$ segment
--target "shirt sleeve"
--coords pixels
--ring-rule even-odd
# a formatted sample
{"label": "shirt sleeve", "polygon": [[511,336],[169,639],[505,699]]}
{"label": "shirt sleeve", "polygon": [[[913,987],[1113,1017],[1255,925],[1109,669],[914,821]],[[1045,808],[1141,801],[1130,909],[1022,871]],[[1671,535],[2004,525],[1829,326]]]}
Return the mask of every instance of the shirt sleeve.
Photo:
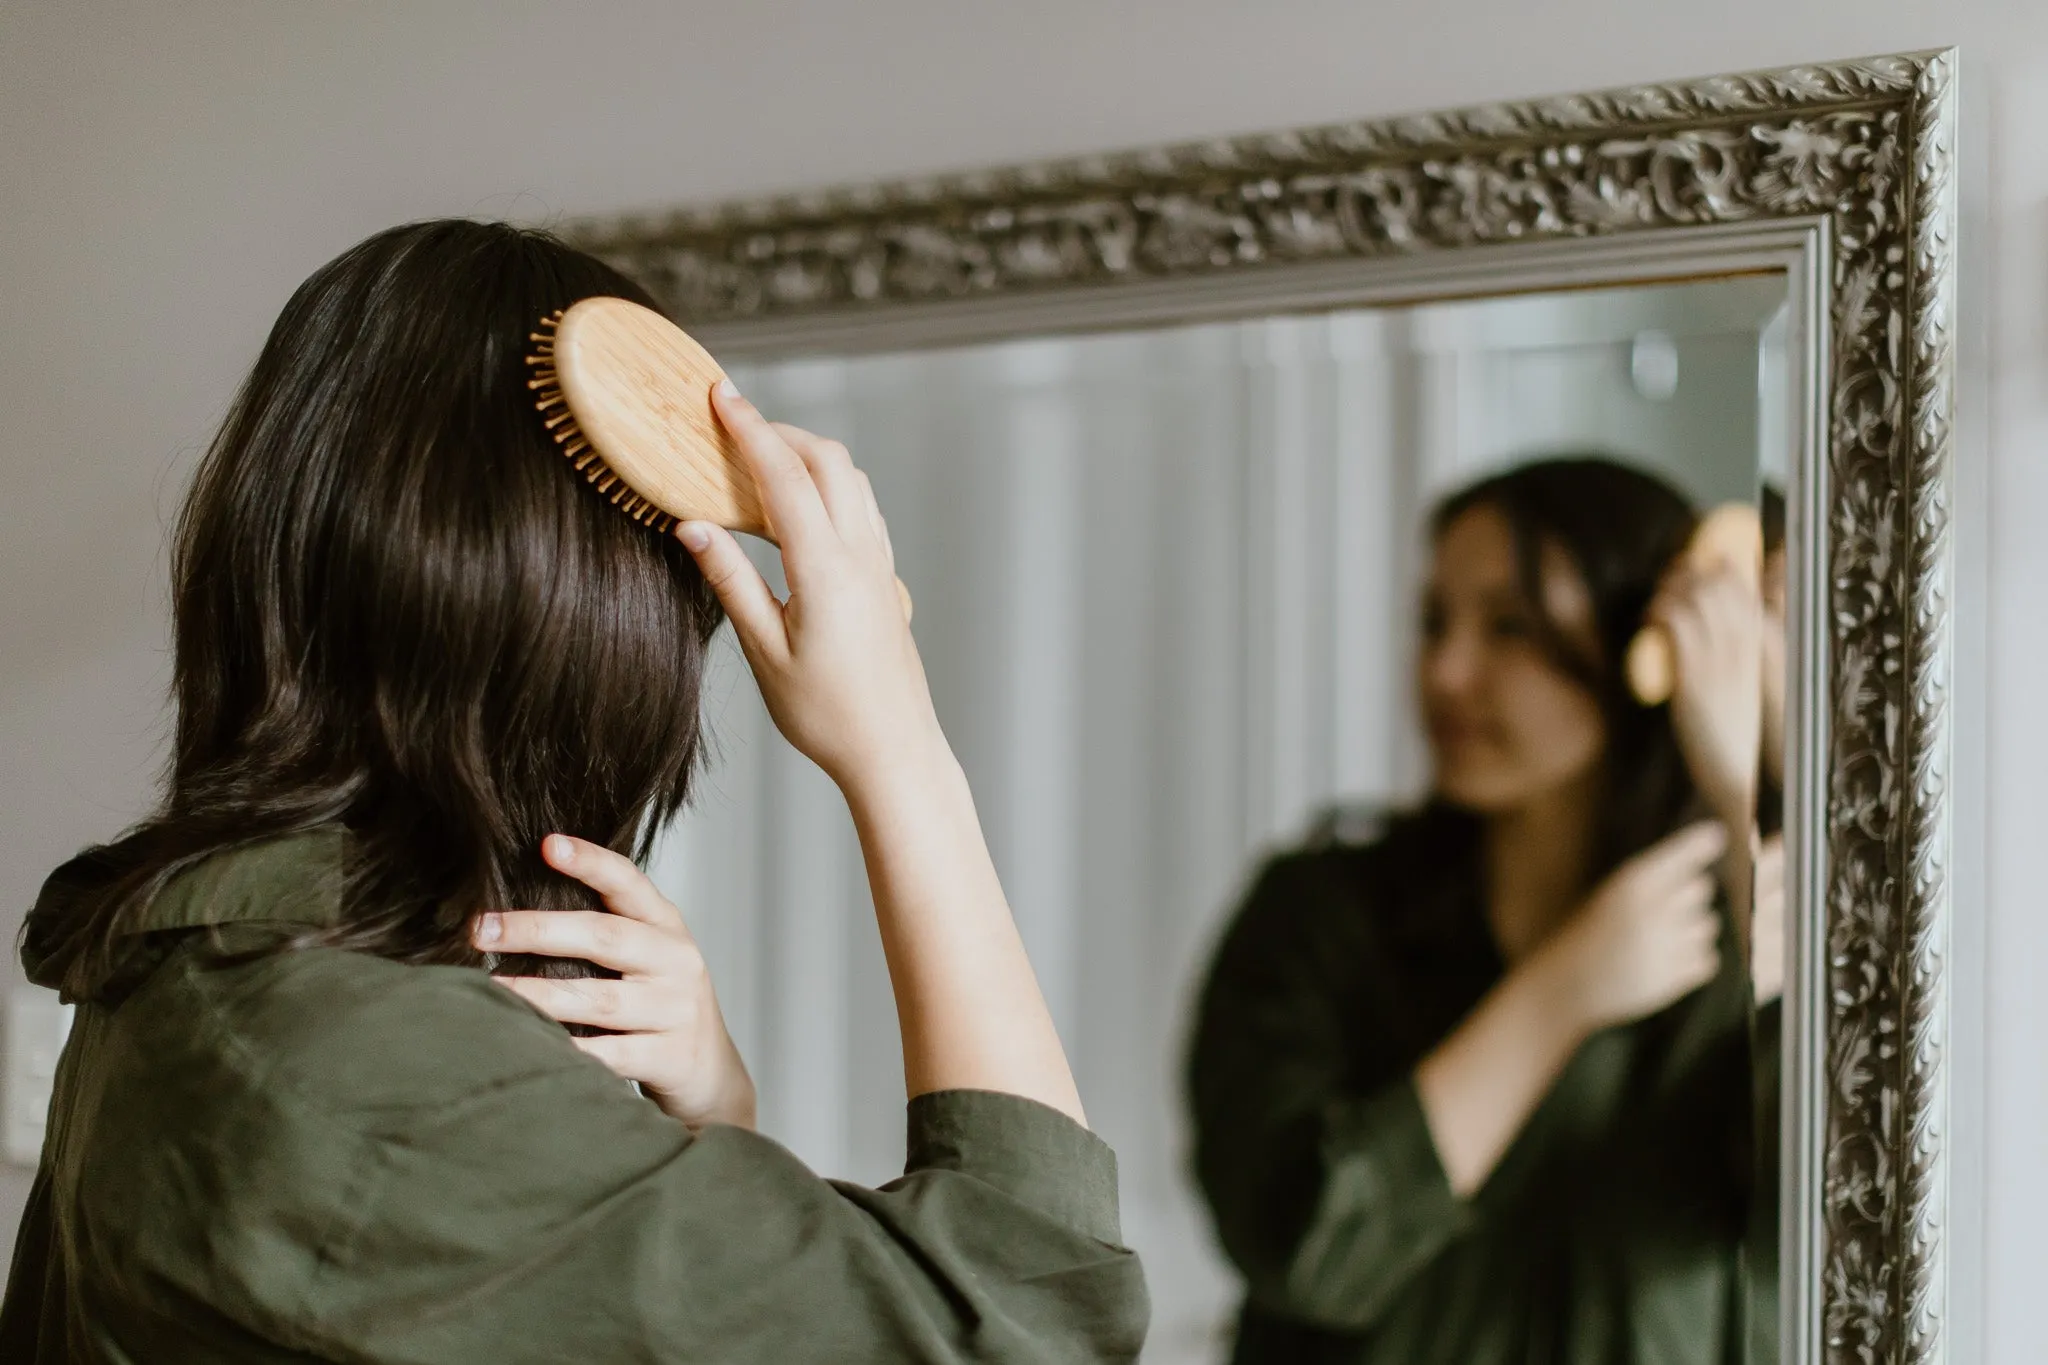
{"label": "shirt sleeve", "polygon": [[692,1135],[571,1044],[559,1028],[475,971],[409,967],[399,985],[325,1031],[323,1046],[264,1087],[273,1179],[235,1184],[233,1217],[274,1219],[319,1242],[313,1270],[256,1307],[321,1358],[351,1362],[544,1361],[1101,1361],[1135,1359],[1148,1315],[1137,1258],[1119,1243],[1114,1155],[1099,1139],[1058,1112],[1015,1096],[964,1090],[925,1095],[909,1104],[906,1174],[878,1190],[825,1181],[768,1137],[717,1125]]}
{"label": "shirt sleeve", "polygon": [[1189,1086],[1196,1133],[1196,1171],[1225,1249],[1246,1277],[1251,1298],[1275,1312],[1328,1328],[1359,1330],[1371,1326],[1404,1287],[1468,1227],[1468,1209],[1451,1191],[1409,1073],[1362,1077],[1345,1047],[1345,1010],[1360,1008],[1357,956],[1370,946],[1327,931],[1328,891],[1316,885],[1302,858],[1277,861],[1262,874],[1220,949],[1201,1001],[1190,1062]]}

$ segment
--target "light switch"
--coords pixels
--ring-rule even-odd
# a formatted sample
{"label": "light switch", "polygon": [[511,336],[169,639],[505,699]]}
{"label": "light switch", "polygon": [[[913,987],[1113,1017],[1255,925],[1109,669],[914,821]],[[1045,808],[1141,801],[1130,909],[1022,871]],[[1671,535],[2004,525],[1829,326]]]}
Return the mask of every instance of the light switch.
{"label": "light switch", "polygon": [[0,1104],[0,1148],[8,1162],[32,1167],[38,1164],[57,1064],[71,1026],[74,1008],[61,1002],[55,992],[16,983],[8,1003],[5,1043],[4,1104]]}

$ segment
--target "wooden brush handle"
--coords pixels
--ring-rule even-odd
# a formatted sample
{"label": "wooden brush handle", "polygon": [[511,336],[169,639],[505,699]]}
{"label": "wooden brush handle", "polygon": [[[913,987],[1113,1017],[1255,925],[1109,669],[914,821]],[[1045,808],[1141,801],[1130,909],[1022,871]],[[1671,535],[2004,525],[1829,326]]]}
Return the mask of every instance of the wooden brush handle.
{"label": "wooden brush handle", "polygon": [[[531,358],[544,415],[559,396],[573,422],[549,419],[558,441],[602,491],[616,476],[634,496],[624,509],[637,520],[657,512],[677,521],[702,520],[771,541],[763,508],[745,457],[712,408],[711,390],[726,377],[722,367],[702,346],[663,315],[626,299],[599,296],[580,300],[557,317],[544,320],[540,352]],[[899,578],[896,583],[906,622],[913,614],[910,594]],[[580,453],[586,441],[601,464]]]}

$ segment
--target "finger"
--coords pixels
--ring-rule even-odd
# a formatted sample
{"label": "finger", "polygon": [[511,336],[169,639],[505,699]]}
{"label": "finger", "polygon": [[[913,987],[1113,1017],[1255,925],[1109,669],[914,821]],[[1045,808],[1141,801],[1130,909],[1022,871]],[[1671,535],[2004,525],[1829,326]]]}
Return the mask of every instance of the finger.
{"label": "finger", "polygon": [[1723,963],[1723,955],[1718,946],[1710,941],[1686,943],[1672,958],[1688,990],[1702,986],[1719,974]]}
{"label": "finger", "polygon": [[1753,893],[1759,904],[1782,904],[1788,893],[1785,852],[1782,839],[1774,836],[1764,841],[1753,865],[1752,878]]}
{"label": "finger", "polygon": [[1786,859],[1782,840],[1775,837],[1762,843],[1754,863],[1754,879],[1759,887],[1771,886],[1782,890],[1784,884]]}
{"label": "finger", "polygon": [[895,558],[886,520],[882,513],[870,479],[865,471],[858,471],[864,492],[867,507],[874,533],[882,548],[887,563],[893,571],[895,564]]}
{"label": "finger", "polygon": [[1775,931],[1782,924],[1784,916],[1785,896],[1781,890],[1761,889],[1756,897],[1751,920],[1756,932],[1760,933],[1767,929]]}
{"label": "finger", "polygon": [[579,1049],[601,1061],[614,1072],[629,1080],[651,1083],[663,1073],[663,1058],[658,1035],[643,1033],[623,1033],[619,1034],[575,1038],[571,1040]]}
{"label": "finger", "polygon": [[542,853],[549,865],[596,891],[613,912],[657,927],[687,931],[681,912],[665,898],[644,871],[632,860],[601,845],[562,834],[552,834],[542,841]]}
{"label": "finger", "polygon": [[1658,625],[1669,631],[1672,617],[1682,604],[1683,598],[1668,585],[1659,590],[1645,609],[1644,618],[1646,623]]}
{"label": "finger", "polygon": [[589,1025],[622,1032],[666,1030],[678,1026],[679,1004],[675,993],[644,982],[597,979],[566,980],[532,977],[502,977],[497,980],[558,1022]]}
{"label": "finger", "polygon": [[750,658],[758,654],[775,660],[786,656],[788,648],[787,630],[781,603],[730,532],[707,521],[688,521],[677,526],[677,537],[692,554],[705,578],[717,596]]}
{"label": "finger", "polygon": [[1718,941],[1726,927],[1725,921],[1710,891],[1704,900],[1689,901],[1670,927],[1675,941],[1691,944]]}
{"label": "finger", "polygon": [[1680,908],[1689,916],[1698,916],[1708,914],[1717,892],[1717,883],[1712,876],[1697,872],[1679,884],[1670,894],[1668,903]]}
{"label": "finger", "polygon": [[1726,600],[1721,575],[1716,572],[1707,572],[1694,579],[1682,605],[1681,616],[1689,618],[1702,634],[1708,634],[1721,618],[1721,608]]}
{"label": "finger", "polygon": [[1697,671],[1697,663],[1703,658],[1707,624],[1697,578],[1689,577],[1681,584],[1667,589],[1654,598],[1646,617],[1667,631],[1679,668],[1678,685],[1682,690],[1689,676]]}
{"label": "finger", "polygon": [[1673,604],[1659,619],[1671,639],[1674,652],[1680,663],[1678,686],[1683,688],[1691,671],[1687,665],[1703,657],[1706,638],[1706,626],[1698,600],[1687,598]]}
{"label": "finger", "polygon": [[756,483],[770,531],[785,553],[802,548],[833,532],[831,519],[807,465],[751,402],[742,397],[728,379],[713,388],[713,409],[741,449]]}
{"label": "finger", "polygon": [[1696,587],[1697,573],[1682,563],[1670,568],[1661,580],[1645,614],[1647,619],[1666,624],[1670,615],[1688,608]]}
{"label": "finger", "polygon": [[472,938],[478,948],[495,953],[523,953],[582,959],[631,976],[658,975],[677,964],[678,937],[620,915],[597,911],[502,911],[479,916]]}
{"label": "finger", "polygon": [[1733,641],[1745,640],[1756,633],[1761,621],[1761,604],[1754,586],[1733,569],[1724,567],[1709,578],[1700,596],[1702,614],[1715,638]]}
{"label": "finger", "polygon": [[770,425],[805,463],[821,495],[836,531],[849,543],[878,544],[867,511],[867,501],[862,486],[863,478],[844,444],[787,423],[775,422]]}
{"label": "finger", "polygon": [[1683,924],[1684,936],[1693,941],[1717,942],[1724,928],[1721,916],[1715,912],[1710,898],[1689,909]]}
{"label": "finger", "polygon": [[1727,846],[1727,835],[1724,825],[1719,820],[1701,820],[1667,837],[1649,850],[1652,866],[1672,877],[1687,878],[1697,875],[1699,869],[1712,863],[1723,855]]}

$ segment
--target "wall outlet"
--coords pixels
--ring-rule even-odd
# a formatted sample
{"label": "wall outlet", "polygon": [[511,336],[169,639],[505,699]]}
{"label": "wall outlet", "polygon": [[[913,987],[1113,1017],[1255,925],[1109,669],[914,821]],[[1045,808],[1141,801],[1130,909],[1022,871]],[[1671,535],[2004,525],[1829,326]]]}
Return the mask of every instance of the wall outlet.
{"label": "wall outlet", "polygon": [[32,1167],[39,1163],[56,1068],[72,1023],[75,1007],[61,1002],[55,992],[16,983],[8,1001],[5,1038],[4,1093],[0,1099],[0,1153],[7,1162]]}

